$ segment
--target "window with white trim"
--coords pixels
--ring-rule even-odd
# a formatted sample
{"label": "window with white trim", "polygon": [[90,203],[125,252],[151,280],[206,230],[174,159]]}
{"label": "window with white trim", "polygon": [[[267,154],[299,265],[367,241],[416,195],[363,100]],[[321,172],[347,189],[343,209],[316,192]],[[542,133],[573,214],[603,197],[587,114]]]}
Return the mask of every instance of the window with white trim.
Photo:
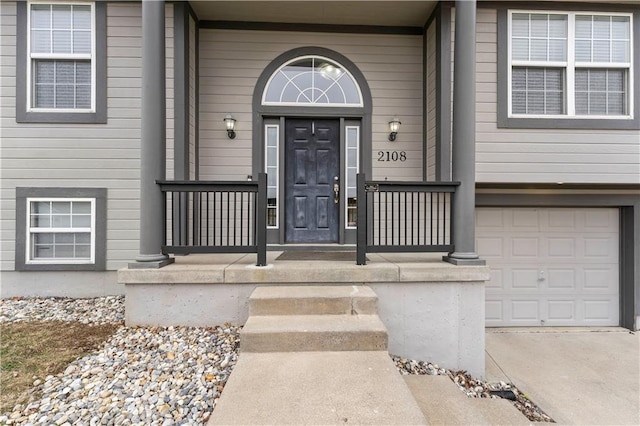
{"label": "window with white trim", "polygon": [[357,82],[347,69],[340,64],[327,58],[319,56],[303,56],[290,61],[281,66],[277,71],[272,74],[264,89],[262,101],[262,105],[328,106],[363,106],[362,94]]}
{"label": "window with white trim", "polygon": [[60,2],[52,3],[30,2],[28,8],[27,111],[90,112],[95,110],[95,17],[94,3],[68,3]]}
{"label": "window with white trim", "polygon": [[265,171],[267,174],[267,228],[278,228],[278,217],[279,207],[278,203],[279,181],[279,125],[273,124],[267,124],[265,127]]}
{"label": "window with white trim", "polygon": [[346,126],[345,131],[345,146],[346,152],[345,171],[346,181],[345,186],[347,191],[346,216],[346,228],[357,228],[357,175],[359,171],[360,128],[359,126]]}
{"label": "window with white trim", "polygon": [[509,117],[580,118],[633,118],[633,52],[632,15],[623,13],[561,12],[516,11],[510,10],[509,15],[509,49],[509,86]]}
{"label": "window with white trim", "polygon": [[26,264],[64,263],[69,264],[91,264],[95,262],[96,199],[90,198],[77,198],[71,199],[57,198],[53,199],[39,198],[27,198],[26,203],[27,228],[25,249],[26,253]]}

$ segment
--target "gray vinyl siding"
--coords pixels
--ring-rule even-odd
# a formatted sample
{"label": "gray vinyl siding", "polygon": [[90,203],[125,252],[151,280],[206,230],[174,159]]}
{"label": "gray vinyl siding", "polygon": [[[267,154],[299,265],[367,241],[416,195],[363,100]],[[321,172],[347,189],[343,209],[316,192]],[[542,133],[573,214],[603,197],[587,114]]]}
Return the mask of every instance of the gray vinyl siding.
{"label": "gray vinyl siding", "polygon": [[[259,76],[266,66],[281,53],[303,46],[319,46],[337,51],[355,63],[367,79],[373,98],[372,136],[373,178],[422,180],[422,90],[422,36],[335,34],[218,30],[205,29],[200,32],[200,179],[227,180],[246,179],[252,172],[252,101],[253,89]],[[408,159],[405,163],[377,162],[377,152],[381,150],[406,151]],[[222,119],[228,112],[237,119],[237,137],[233,141],[227,138]],[[401,119],[402,125],[396,142],[388,142],[388,123],[395,114]]]}
{"label": "gray vinyl siding", "polygon": [[[107,188],[107,226],[106,269],[111,270],[121,268],[137,256],[139,248],[139,214],[141,55],[141,8],[139,3],[109,3],[107,7],[107,124],[41,124],[16,123],[15,74],[16,3],[3,1],[0,5],[2,44],[0,55],[0,97],[1,101],[0,122],[2,137],[0,212],[0,246],[1,270],[14,270],[16,187]],[[168,28],[167,35],[172,36]]]}
{"label": "gray vinyl siding", "polygon": [[[497,128],[497,14],[495,9],[478,8],[477,19],[477,53],[476,76],[477,81],[476,118],[476,178],[478,182],[510,182],[621,183],[640,183],[640,138],[637,130],[547,129],[529,129]],[[637,98],[635,104],[635,115],[640,112]]]}
{"label": "gray vinyl siding", "polygon": [[175,120],[174,105],[174,91],[175,87],[173,83],[174,71],[174,52],[175,48],[173,39],[174,31],[174,11],[173,4],[167,4],[165,8],[165,58],[166,80],[166,179],[174,179],[174,169],[175,165],[174,160],[174,124]]}
{"label": "gray vinyl siding", "polygon": [[189,84],[188,88],[189,114],[188,120],[189,134],[188,146],[189,160],[189,178],[194,181],[197,177],[196,172],[196,113],[196,62],[196,23],[191,16],[189,19],[189,29],[188,33],[189,39],[189,53],[188,76]]}
{"label": "gray vinyl siding", "polygon": [[426,94],[427,99],[426,106],[427,109],[426,114],[426,150],[427,181],[436,181],[436,111],[437,107],[436,88],[436,75],[437,71],[436,56],[436,33],[438,30],[435,18],[427,29],[426,70],[426,83],[427,87]]}

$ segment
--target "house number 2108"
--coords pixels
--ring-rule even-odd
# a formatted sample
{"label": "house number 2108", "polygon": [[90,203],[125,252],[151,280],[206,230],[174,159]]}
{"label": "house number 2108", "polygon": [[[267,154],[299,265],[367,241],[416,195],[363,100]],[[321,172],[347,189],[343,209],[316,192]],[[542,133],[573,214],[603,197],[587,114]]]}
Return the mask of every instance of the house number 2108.
{"label": "house number 2108", "polygon": [[398,161],[403,162],[407,160],[407,156],[405,151],[378,151],[378,156],[377,161],[382,162],[387,162],[391,161],[396,162]]}

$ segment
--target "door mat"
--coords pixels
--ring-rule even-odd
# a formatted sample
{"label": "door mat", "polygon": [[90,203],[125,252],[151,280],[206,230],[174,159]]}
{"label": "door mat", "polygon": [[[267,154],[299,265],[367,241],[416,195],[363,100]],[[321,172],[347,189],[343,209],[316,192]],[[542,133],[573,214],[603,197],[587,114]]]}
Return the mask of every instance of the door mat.
{"label": "door mat", "polygon": [[285,251],[274,260],[304,261],[345,261],[356,262],[356,252],[352,251],[317,251],[295,250],[290,251]]}

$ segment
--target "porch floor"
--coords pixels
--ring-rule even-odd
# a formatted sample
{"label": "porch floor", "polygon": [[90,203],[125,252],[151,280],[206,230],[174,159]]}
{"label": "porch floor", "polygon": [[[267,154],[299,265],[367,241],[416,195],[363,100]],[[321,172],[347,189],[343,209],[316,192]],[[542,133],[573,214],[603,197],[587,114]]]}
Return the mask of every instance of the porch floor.
{"label": "porch floor", "polygon": [[278,259],[284,251],[267,251],[267,266],[261,267],[255,266],[256,254],[195,254],[175,257],[175,262],[160,269],[123,269],[119,271],[120,281],[131,284],[152,282],[177,284],[182,283],[201,284],[266,283],[274,284],[307,283],[320,283],[329,284],[415,282],[477,281],[480,275],[488,274],[488,268],[475,266],[455,266],[442,260],[443,253],[367,253],[367,265],[356,265],[350,253],[345,252],[344,260],[286,260]]}

